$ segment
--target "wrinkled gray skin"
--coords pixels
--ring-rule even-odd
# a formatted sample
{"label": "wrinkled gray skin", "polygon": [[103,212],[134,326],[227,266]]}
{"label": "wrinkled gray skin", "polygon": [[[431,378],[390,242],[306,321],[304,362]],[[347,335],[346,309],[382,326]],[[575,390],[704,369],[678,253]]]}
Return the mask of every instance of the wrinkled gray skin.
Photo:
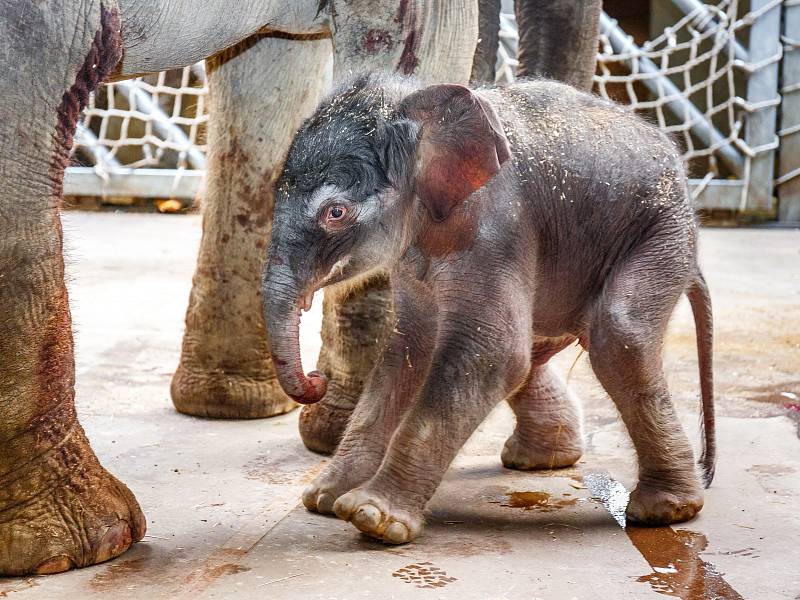
{"label": "wrinkled gray skin", "polygon": [[709,298],[696,262],[696,225],[679,154],[665,135],[622,108],[559,83],[543,80],[475,91],[456,85],[421,87],[412,80],[370,74],[342,86],[317,109],[295,138],[279,183],[263,293],[271,350],[283,390],[302,402],[316,402],[325,393],[324,375],[303,375],[297,344],[298,311],[318,287],[339,284],[378,267],[390,268],[397,323],[331,462],[303,494],[306,508],[350,520],[359,530],[388,542],[405,543],[420,534],[423,509],[461,445],[496,404],[507,397],[517,417],[517,428],[502,451],[505,466],[522,469],[565,467],[577,461],[582,451],[579,409],[562,384],[547,368],[548,359],[576,339],[587,349],[595,373],[618,407],[639,456],[639,481],[626,511],[630,520],[652,525],[690,520],[703,505],[702,488],[689,442],[675,415],[661,365],[662,340],[667,321],[680,295],[687,292],[696,315],[707,443],[701,461],[706,484],[713,476],[714,450],[710,352],[711,326]]}

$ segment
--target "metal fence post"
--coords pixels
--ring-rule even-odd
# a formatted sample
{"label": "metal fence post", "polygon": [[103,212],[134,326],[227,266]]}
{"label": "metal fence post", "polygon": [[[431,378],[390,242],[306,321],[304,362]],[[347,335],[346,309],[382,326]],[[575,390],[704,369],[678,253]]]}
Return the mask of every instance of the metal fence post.
{"label": "metal fence post", "polygon": [[779,163],[778,196],[778,217],[780,221],[800,221],[800,0],[784,0],[783,33],[784,55],[782,63],[782,72],[781,91],[783,98],[781,110]]}
{"label": "metal fence post", "polygon": [[750,11],[757,16],[751,25],[749,40],[749,65],[752,69],[747,84],[747,103],[752,112],[747,117],[745,139],[747,146],[756,153],[749,162],[749,177],[740,208],[744,211],[771,211],[773,207],[773,195],[777,122],[777,106],[780,101],[778,90],[778,70],[782,46],[780,42],[781,16],[781,2],[774,0],[751,0]]}

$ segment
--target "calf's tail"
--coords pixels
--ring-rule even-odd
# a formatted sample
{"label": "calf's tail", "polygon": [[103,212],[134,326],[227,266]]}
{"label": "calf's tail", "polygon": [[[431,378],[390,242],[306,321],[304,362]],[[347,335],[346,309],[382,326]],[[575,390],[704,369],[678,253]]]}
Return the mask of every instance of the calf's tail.
{"label": "calf's tail", "polygon": [[705,488],[709,487],[714,477],[716,457],[716,444],[713,387],[713,324],[711,302],[707,286],[704,277],[698,268],[695,278],[686,290],[686,294],[690,304],[695,323],[696,337],[702,406],[701,432],[702,436],[702,453],[699,462],[702,472],[702,477]]}

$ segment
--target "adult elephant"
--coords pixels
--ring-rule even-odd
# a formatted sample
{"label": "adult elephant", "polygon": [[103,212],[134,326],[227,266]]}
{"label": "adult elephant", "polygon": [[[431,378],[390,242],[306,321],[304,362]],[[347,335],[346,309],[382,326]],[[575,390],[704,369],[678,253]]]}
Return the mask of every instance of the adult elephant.
{"label": "adult elephant", "polygon": [[[388,280],[380,274],[354,288],[348,288],[345,297],[337,296],[336,290],[326,289],[323,326],[323,346],[317,369],[325,373],[328,380],[328,391],[321,402],[303,407],[300,417],[300,434],[308,449],[327,454],[334,451],[361,393],[364,384],[392,324],[389,308]],[[542,77],[559,80],[587,90],[591,89],[596,60],[599,19],[602,8],[602,0],[517,0],[514,7],[519,30],[518,65],[517,74],[522,77]],[[479,36],[470,79],[476,83],[494,81],[499,33],[500,0],[479,0]],[[258,364],[270,366],[261,370],[261,379],[269,381],[270,395],[259,398],[259,407],[285,406],[283,393],[278,386],[264,345],[266,341],[260,320],[257,334],[245,351],[258,348]],[[218,416],[258,416],[240,409],[238,413],[227,412],[229,396],[224,393],[218,397],[205,394],[202,409],[188,412]],[[234,331],[241,337],[244,323],[240,318],[239,325],[206,319],[203,326],[214,331],[216,339],[225,338],[225,331]],[[193,361],[198,345],[185,342],[182,366]],[[223,376],[225,370],[220,368],[213,372],[222,378],[216,389],[226,389],[221,383],[228,381],[233,389],[240,383],[237,377]],[[180,410],[186,410],[182,397],[173,385],[173,399]],[[191,341],[192,311],[190,306],[186,339]],[[216,365],[222,365],[227,359],[220,353]],[[231,291],[221,288],[221,296],[227,299]],[[217,256],[222,252],[218,245],[210,250]],[[202,281],[198,270],[194,288]],[[182,381],[180,369],[174,382]],[[235,338],[228,338],[231,346],[237,343]],[[251,272],[251,281],[257,276]]]}
{"label": "adult elephant", "polygon": [[[190,0],[0,0],[1,77],[0,82],[0,357],[0,575],[45,574],[88,565],[117,556],[145,534],[145,520],[132,493],[102,467],[90,447],[75,414],[73,344],[70,312],[65,284],[59,211],[63,177],[77,121],[90,93],[105,79],[120,79],[187,65],[208,57],[212,118],[203,243],[192,295],[182,363],[173,386],[177,406],[188,412],[226,416],[261,416],[287,410],[291,406],[271,383],[256,281],[272,208],[272,188],[292,133],[316,102],[333,41],[336,69],[396,68],[432,81],[468,79],[477,36],[477,9],[472,0],[450,0],[446,3],[417,0],[284,1],[258,0],[206,0],[201,4]],[[341,306],[373,306],[371,290]]]}

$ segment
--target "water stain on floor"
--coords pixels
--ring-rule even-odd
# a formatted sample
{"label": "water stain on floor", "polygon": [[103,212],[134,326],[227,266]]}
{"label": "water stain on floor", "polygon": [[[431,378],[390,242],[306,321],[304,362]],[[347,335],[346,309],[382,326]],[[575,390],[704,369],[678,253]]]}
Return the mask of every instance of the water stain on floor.
{"label": "water stain on floor", "polygon": [[315,457],[309,457],[307,452],[291,450],[287,451],[275,450],[256,456],[244,465],[243,469],[247,479],[264,482],[269,484],[290,485],[306,484],[311,482],[321,467]]}
{"label": "water stain on floor", "polygon": [[392,576],[398,578],[407,583],[415,585],[417,588],[426,589],[442,588],[451,583],[457,581],[457,578],[448,576],[447,573],[430,562],[420,562],[407,565],[393,572]]}
{"label": "water stain on floor", "polygon": [[748,400],[759,402],[782,405],[786,403],[797,402],[800,395],[800,381],[794,380],[768,386],[750,388],[748,391],[751,395],[747,396]]}
{"label": "water stain on floor", "polygon": [[788,498],[793,498],[794,494],[790,489],[783,487],[782,477],[788,475],[793,475],[796,471],[792,466],[776,464],[759,464],[748,467],[747,472],[753,475],[760,486],[767,494],[780,496]]}
{"label": "water stain on floor", "polygon": [[796,469],[793,467],[788,465],[766,464],[761,464],[757,465],[754,465],[747,469],[748,472],[754,473],[760,475],[769,475],[776,476],[789,475],[795,473]]}
{"label": "water stain on floor", "polygon": [[602,473],[587,474],[583,479],[593,498],[601,502],[608,511],[624,530],[632,543],[651,567],[652,573],[637,577],[637,581],[649,584],[655,592],[684,600],[743,600],[742,596],[731,587],[714,565],[702,559],[699,554],[707,548],[708,540],[703,534],[687,530],[674,530],[670,527],[638,527],[625,524],[625,514],[629,493],[621,483]]}
{"label": "water stain on floor", "polygon": [[536,510],[542,512],[552,512],[568,506],[573,506],[577,504],[580,498],[575,497],[570,497],[572,494],[564,493],[562,498],[553,498],[548,492],[534,491],[523,491],[519,492],[510,492],[506,494],[507,501],[501,504],[501,506],[513,508],[521,508],[525,510]]}
{"label": "water stain on floor", "polygon": [[204,578],[209,581],[213,581],[223,576],[237,574],[247,572],[252,568],[232,563],[223,563],[207,570],[204,574]]}
{"label": "water stain on floor", "polygon": [[145,570],[148,565],[148,561],[144,558],[135,558],[111,563],[100,572],[93,576],[89,583],[92,589],[103,592],[107,591],[118,590],[123,580],[127,580]]}
{"label": "water stain on floor", "polygon": [[755,548],[751,547],[741,549],[726,551],[715,552],[709,554],[724,556],[732,556],[754,558],[760,558],[760,556]]}
{"label": "water stain on floor", "polygon": [[18,592],[33,588],[38,586],[34,578],[28,578],[15,581],[9,584],[0,583],[0,598],[5,598],[10,597],[9,595],[15,592]]}

